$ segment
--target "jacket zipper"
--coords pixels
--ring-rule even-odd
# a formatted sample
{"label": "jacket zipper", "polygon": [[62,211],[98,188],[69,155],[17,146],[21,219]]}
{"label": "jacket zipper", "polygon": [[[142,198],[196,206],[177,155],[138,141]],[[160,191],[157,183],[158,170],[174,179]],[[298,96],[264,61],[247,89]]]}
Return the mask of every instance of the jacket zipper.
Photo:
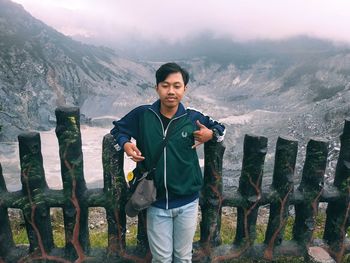
{"label": "jacket zipper", "polygon": [[[163,151],[164,153],[164,183],[166,194],[166,209],[168,209],[168,194],[167,183],[166,163],[166,146],[165,146]],[[153,109],[150,109],[151,111],[155,113],[155,114],[159,120],[160,121],[163,133],[163,141],[165,138],[169,127],[172,122],[173,121],[182,117],[188,114],[186,113],[170,120],[168,124],[166,129],[164,131],[164,127],[160,117],[159,116]]]}

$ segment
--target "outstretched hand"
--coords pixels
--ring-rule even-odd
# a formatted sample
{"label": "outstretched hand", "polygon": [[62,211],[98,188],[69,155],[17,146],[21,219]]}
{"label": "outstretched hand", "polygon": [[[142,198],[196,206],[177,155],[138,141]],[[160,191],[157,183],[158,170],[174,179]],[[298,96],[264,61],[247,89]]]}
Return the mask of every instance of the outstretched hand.
{"label": "outstretched hand", "polygon": [[196,142],[195,143],[192,147],[192,149],[193,149],[202,144],[212,139],[213,137],[213,131],[202,124],[197,119],[196,123],[199,128],[199,130],[193,132],[194,137]]}
{"label": "outstretched hand", "polygon": [[138,162],[142,161],[146,158],[144,157],[143,157],[141,152],[134,143],[130,142],[126,142],[124,145],[124,152],[128,155],[126,156],[130,157],[133,161]]}

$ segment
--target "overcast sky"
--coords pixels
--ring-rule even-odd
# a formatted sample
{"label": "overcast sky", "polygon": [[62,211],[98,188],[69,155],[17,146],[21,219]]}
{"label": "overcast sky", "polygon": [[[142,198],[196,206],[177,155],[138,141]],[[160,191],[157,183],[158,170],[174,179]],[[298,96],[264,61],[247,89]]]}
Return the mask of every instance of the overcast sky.
{"label": "overcast sky", "polygon": [[188,37],[203,31],[211,31],[220,36],[230,36],[235,40],[268,39],[277,39],[302,34],[341,41],[350,42],[350,0],[175,0],[171,1],[161,0],[29,0],[13,0],[24,6],[32,15],[48,24],[66,35],[80,35],[93,38],[122,40],[126,37],[137,37],[156,40],[160,38],[167,39],[171,41],[184,40]]}

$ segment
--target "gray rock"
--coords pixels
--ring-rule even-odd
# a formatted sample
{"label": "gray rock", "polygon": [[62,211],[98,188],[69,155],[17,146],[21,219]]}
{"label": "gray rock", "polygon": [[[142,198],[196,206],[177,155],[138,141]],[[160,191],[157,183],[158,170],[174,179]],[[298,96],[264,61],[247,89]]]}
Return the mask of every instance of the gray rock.
{"label": "gray rock", "polygon": [[308,249],[308,253],[307,262],[318,263],[334,263],[336,262],[329,254],[326,250],[320,247],[309,247]]}

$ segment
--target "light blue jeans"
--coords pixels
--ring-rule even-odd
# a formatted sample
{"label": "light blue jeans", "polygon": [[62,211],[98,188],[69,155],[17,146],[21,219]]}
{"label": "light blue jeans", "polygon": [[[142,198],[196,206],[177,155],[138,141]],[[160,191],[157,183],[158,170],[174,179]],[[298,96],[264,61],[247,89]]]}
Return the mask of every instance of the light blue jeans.
{"label": "light blue jeans", "polygon": [[192,245],[197,223],[198,205],[198,198],[196,200],[186,205],[176,208],[166,210],[152,206],[147,209],[147,229],[148,239],[152,256],[152,262],[156,263],[160,262],[164,263],[171,262],[192,262]]}

